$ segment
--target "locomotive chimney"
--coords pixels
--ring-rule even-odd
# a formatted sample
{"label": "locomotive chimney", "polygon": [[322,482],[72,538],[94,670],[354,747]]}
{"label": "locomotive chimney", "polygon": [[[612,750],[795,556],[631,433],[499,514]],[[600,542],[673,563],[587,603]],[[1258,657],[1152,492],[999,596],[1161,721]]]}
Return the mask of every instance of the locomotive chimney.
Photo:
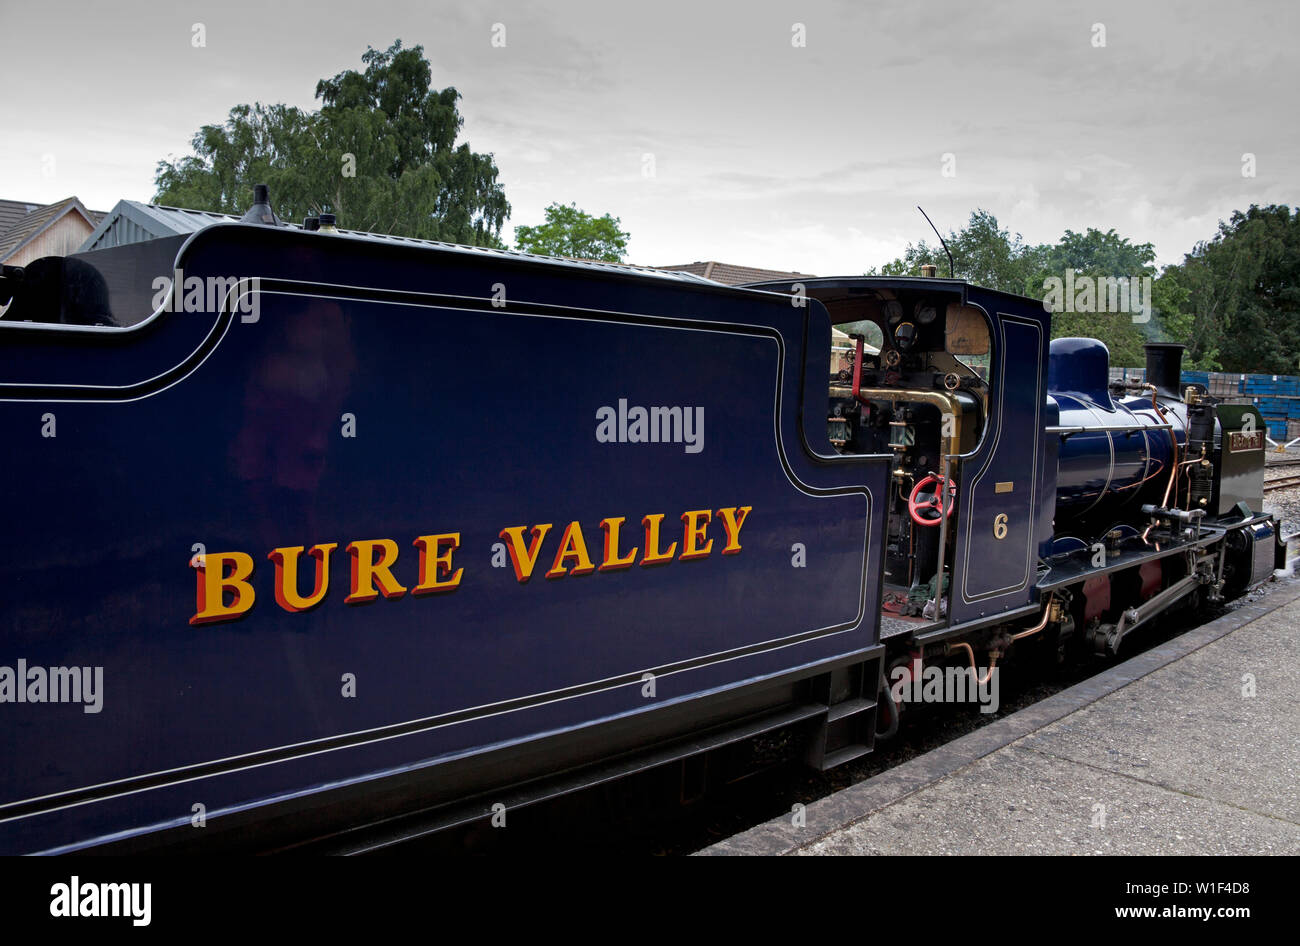
{"label": "locomotive chimney", "polygon": [[1146,358],[1146,382],[1155,386],[1160,396],[1181,400],[1181,364],[1185,346],[1177,343],[1146,343],[1144,347]]}
{"label": "locomotive chimney", "polygon": [[264,184],[256,184],[254,188],[254,203],[242,217],[241,222],[258,224],[281,227],[281,223],[272,210],[269,203],[269,187]]}

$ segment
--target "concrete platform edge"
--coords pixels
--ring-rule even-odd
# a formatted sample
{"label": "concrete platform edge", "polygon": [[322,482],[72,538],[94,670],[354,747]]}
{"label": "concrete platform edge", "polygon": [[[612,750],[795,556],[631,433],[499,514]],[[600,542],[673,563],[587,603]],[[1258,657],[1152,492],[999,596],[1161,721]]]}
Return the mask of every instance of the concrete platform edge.
{"label": "concrete platform edge", "polygon": [[807,805],[801,825],[795,825],[791,814],[766,822],[702,850],[696,855],[788,855],[839,831],[1006,746],[1090,704],[1300,598],[1300,579],[1281,580],[1261,602],[1244,604],[1231,613],[1181,635],[1048,698],[873,777]]}

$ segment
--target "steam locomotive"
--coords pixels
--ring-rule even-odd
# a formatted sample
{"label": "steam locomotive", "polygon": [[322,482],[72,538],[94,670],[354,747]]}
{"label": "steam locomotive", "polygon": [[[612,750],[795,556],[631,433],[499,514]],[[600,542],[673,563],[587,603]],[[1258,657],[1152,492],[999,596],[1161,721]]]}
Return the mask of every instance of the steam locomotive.
{"label": "steam locomotive", "polygon": [[1179,346],[1149,345],[1147,384],[1113,390],[1102,342],[1050,338],[1050,315],[1038,301],[939,278],[823,278],[728,287],[685,274],[282,224],[265,210],[177,236],[87,251],[0,274],[0,425],[10,449],[0,472],[9,501],[0,561],[0,850],[7,853],[376,847],[780,731],[798,733],[809,763],[824,770],[861,756],[897,728],[901,707],[882,684],[900,666],[958,661],[989,668],[1025,649],[1117,651],[1128,634],[1168,607],[1240,596],[1285,560],[1277,522],[1262,510],[1263,420],[1252,407],[1225,405],[1179,383]]}
{"label": "steam locomotive", "polygon": [[[1256,408],[1212,400],[1203,385],[1180,388],[1182,344],[1147,343],[1145,382],[1109,382],[1109,350],[1096,339],[1049,337],[1041,306],[950,281],[811,280],[806,291],[824,304],[843,336],[854,341],[831,384],[830,437],[841,454],[891,454],[882,622],[886,679],[909,684],[923,662],[964,654],[975,671],[975,652],[983,652],[991,669],[1003,655],[1032,646],[1061,660],[1070,648],[1115,655],[1127,635],[1170,607],[1196,607],[1240,596],[1286,565],[1286,544],[1277,519],[1263,512],[1264,424]],[[881,734],[893,735],[904,707],[899,687],[881,689],[878,712]]]}

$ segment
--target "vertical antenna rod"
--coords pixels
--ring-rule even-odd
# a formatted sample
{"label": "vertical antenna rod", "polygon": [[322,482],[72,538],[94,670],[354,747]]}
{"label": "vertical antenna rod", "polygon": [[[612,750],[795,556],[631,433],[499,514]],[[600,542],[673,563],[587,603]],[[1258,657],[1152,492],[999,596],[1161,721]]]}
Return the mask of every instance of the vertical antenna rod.
{"label": "vertical antenna rod", "polygon": [[950,266],[950,278],[954,278],[954,268],[952,255],[947,246],[942,236],[931,220],[922,208],[918,204],[917,208],[923,215],[934,231],[947,255]]}

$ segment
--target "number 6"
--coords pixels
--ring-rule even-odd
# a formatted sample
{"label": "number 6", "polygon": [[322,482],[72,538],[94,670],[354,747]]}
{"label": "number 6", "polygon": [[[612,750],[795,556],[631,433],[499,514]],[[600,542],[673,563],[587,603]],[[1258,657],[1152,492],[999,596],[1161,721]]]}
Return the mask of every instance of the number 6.
{"label": "number 6", "polygon": [[994,518],[993,533],[995,539],[1000,540],[1004,539],[1008,533],[1007,524],[1008,518],[1007,514],[999,514]]}

